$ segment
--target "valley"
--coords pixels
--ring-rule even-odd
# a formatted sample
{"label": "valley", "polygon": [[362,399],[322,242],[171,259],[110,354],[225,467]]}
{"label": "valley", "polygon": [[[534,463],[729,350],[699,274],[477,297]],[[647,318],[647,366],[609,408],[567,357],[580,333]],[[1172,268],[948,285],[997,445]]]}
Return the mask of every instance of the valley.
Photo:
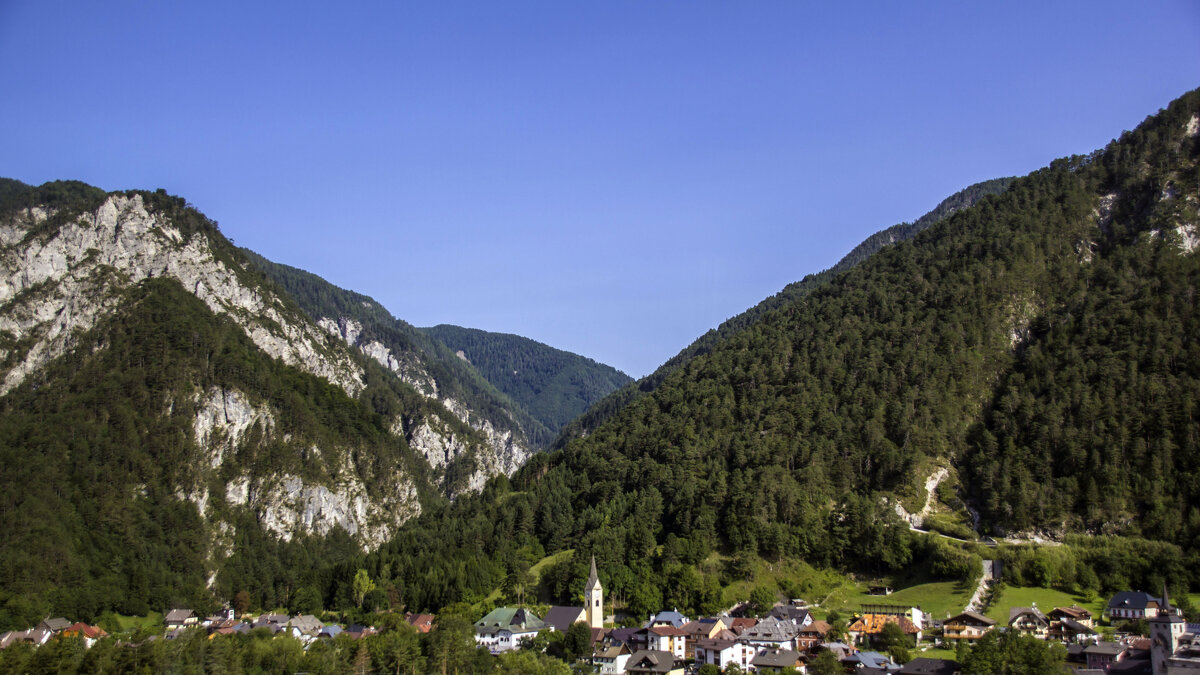
{"label": "valley", "polygon": [[[40,660],[118,671],[176,660],[218,670],[339,672],[359,665],[397,672],[564,672],[617,656],[735,672],[767,653],[808,671],[863,665],[877,654],[899,670],[926,649],[980,673],[985,659],[1035,659],[1051,672],[1097,645],[1133,662],[1158,652],[1138,641],[1168,624],[1200,621],[1200,361],[1196,230],[1200,215],[1200,91],[1191,91],[1093,154],[1064,158],[1026,176],[981,183],[953,196],[920,221],[883,230],[834,267],[795,283],[698,339],[645,379],[635,381],[610,366],[524,338],[449,325],[415,328],[366,296],[233,245],[197,207],[164,191],[107,192],[70,180],[31,186],[5,178],[0,187],[0,505],[8,529],[0,550],[0,669],[17,672]],[[583,602],[595,633],[543,621]],[[1191,668],[1186,640],[1168,655]]]}

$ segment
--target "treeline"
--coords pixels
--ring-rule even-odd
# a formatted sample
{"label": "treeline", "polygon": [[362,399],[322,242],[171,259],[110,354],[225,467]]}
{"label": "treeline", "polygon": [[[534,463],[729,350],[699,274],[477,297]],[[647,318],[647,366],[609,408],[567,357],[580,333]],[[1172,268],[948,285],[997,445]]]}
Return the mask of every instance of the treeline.
{"label": "treeline", "polygon": [[567,650],[559,633],[548,651],[560,658],[531,649],[494,656],[476,647],[469,619],[451,615],[441,616],[433,630],[424,635],[407,625],[399,615],[382,615],[382,632],[355,640],[343,635],[316,641],[307,648],[297,639],[273,636],[268,628],[255,629],[246,634],[208,636],[203,629],[186,629],[172,639],[150,639],[146,632],[125,639],[103,638],[87,649],[80,638],[60,638],[36,648],[20,642],[0,651],[0,672],[72,673],[298,673],[341,675],[352,672],[413,673],[457,673],[461,675],[569,675],[572,671],[564,659],[573,660],[575,655]]}
{"label": "treeline", "polygon": [[492,384],[515,401],[554,433],[581,414],[594,403],[618,388],[632,382],[631,378],[611,366],[522,337],[448,325],[420,329],[445,344],[452,350],[464,352],[469,362]]}

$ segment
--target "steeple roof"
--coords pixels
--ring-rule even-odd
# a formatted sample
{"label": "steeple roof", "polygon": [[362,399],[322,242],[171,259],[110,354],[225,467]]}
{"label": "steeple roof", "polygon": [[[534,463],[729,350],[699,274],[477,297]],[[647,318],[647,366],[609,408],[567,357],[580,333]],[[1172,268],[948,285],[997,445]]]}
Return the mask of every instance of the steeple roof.
{"label": "steeple roof", "polygon": [[600,586],[594,555],[591,556],[591,561],[590,574],[587,583],[585,587],[585,591],[590,591]]}

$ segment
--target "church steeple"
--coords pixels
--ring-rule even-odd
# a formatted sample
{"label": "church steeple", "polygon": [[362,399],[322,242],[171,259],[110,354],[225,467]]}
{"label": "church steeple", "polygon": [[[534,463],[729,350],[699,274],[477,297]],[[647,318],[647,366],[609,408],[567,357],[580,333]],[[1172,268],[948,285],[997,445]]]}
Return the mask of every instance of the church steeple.
{"label": "church steeple", "polygon": [[1184,620],[1174,612],[1170,605],[1165,583],[1163,593],[1157,615],[1149,619],[1151,638],[1151,662],[1153,675],[1166,675],[1170,669],[1167,662],[1173,658],[1180,643],[1180,638],[1185,629]]}
{"label": "church steeple", "polygon": [[585,614],[588,625],[593,628],[603,628],[603,592],[598,576],[594,553],[591,558],[590,574],[586,584],[584,593],[585,599]]}
{"label": "church steeple", "polygon": [[600,585],[594,555],[591,555],[591,561],[590,572],[588,580],[585,587],[585,591],[589,591]]}

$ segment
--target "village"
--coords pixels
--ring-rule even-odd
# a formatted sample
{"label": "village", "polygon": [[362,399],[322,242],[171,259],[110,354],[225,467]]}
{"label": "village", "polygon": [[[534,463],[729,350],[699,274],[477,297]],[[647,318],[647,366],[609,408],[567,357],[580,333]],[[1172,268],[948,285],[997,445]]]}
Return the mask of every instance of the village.
{"label": "village", "polygon": [[[1172,606],[1165,587],[1159,597],[1140,591],[1124,591],[1111,596],[1101,617],[1078,605],[1043,608],[1036,606],[1010,608],[1007,624],[971,610],[939,620],[919,607],[882,603],[862,605],[854,615],[843,617],[830,612],[817,620],[814,607],[799,598],[777,603],[762,615],[753,615],[747,603],[715,616],[690,618],[675,609],[661,611],[635,626],[614,627],[613,616],[605,616],[604,593],[593,558],[582,606],[551,606],[542,618],[526,607],[498,607],[473,623],[473,637],[478,648],[496,656],[525,649],[545,649],[546,635],[575,633],[586,643],[573,667],[574,672],[643,675],[707,675],[718,673],[839,673],[917,675],[954,675],[964,672],[961,662],[945,654],[948,650],[963,654],[985,642],[1011,636],[1062,646],[1066,654],[1064,671],[1079,674],[1200,675],[1200,624],[1187,623],[1177,607]],[[265,613],[239,616],[230,608],[203,619],[187,608],[175,608],[163,614],[161,634],[151,635],[145,640],[174,640],[201,630],[208,640],[249,634],[299,642],[305,648],[325,640],[358,641],[388,629],[369,625],[325,623],[313,614]],[[32,628],[0,634],[0,649],[20,643],[38,648],[55,640],[76,639],[86,648],[110,636],[102,627],[50,617]],[[417,633],[428,633],[439,625],[436,615],[426,613],[405,613],[404,623]],[[1117,630],[1112,627],[1142,626],[1142,631]]]}

